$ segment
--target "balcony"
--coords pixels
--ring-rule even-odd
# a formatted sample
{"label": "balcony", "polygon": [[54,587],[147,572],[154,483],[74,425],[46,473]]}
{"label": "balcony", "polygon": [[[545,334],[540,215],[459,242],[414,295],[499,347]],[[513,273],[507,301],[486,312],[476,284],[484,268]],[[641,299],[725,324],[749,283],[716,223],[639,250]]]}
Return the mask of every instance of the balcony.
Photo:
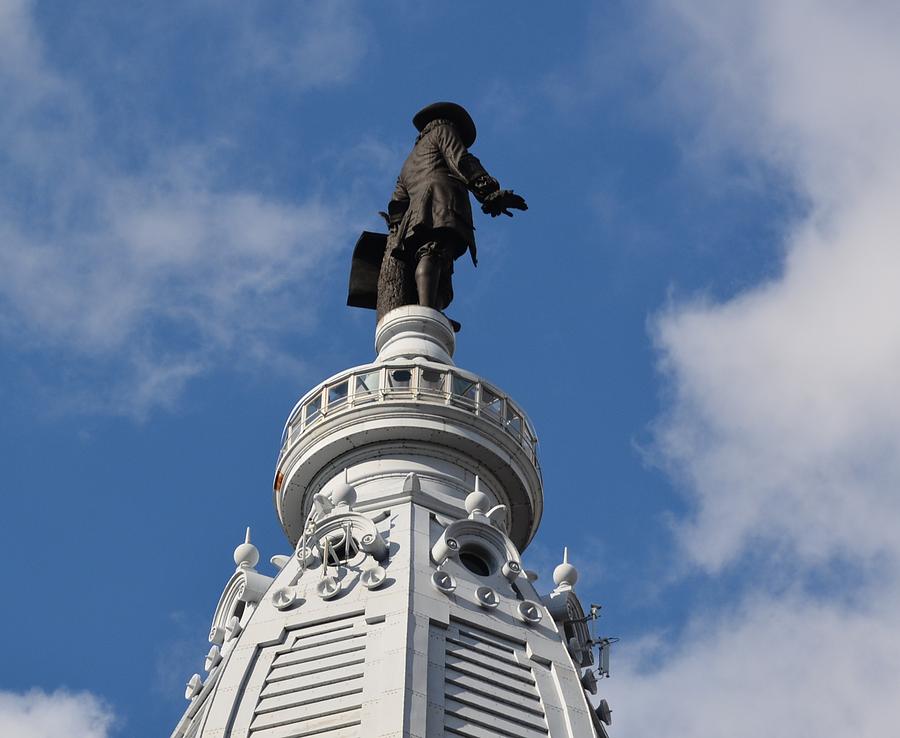
{"label": "balcony", "polygon": [[279,464],[291,446],[307,431],[325,420],[373,403],[414,402],[429,405],[446,405],[465,410],[500,427],[521,446],[538,470],[537,438],[532,425],[520,408],[499,390],[472,374],[449,366],[429,366],[420,362],[405,364],[393,362],[389,365],[356,368],[337,375],[303,397],[295,407],[285,426],[279,458]]}

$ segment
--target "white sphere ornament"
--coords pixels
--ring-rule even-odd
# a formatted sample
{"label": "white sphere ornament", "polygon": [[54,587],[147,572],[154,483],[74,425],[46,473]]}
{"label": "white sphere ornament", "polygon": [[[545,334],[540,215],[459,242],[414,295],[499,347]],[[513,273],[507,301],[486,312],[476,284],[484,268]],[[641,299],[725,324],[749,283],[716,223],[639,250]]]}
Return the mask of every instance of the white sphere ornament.
{"label": "white sphere ornament", "polygon": [[489,497],[481,491],[479,475],[475,475],[475,480],[474,491],[467,495],[464,503],[466,511],[470,515],[477,511],[483,514],[490,508],[491,502]]}
{"label": "white sphere ornament", "polygon": [[566,586],[573,587],[577,581],[578,577],[578,572],[576,568],[568,562],[568,553],[566,547],[564,551],[563,563],[559,564],[553,571],[553,577],[554,583],[558,586]]}
{"label": "white sphere ornament", "polygon": [[474,491],[465,497],[465,506],[467,513],[472,514],[477,511],[483,513],[489,508],[490,500],[487,495],[479,491]]}
{"label": "white sphere ornament", "polygon": [[259,560],[260,556],[258,549],[250,542],[250,528],[246,528],[245,541],[236,547],[233,555],[236,566],[241,567],[251,568],[255,567]]}

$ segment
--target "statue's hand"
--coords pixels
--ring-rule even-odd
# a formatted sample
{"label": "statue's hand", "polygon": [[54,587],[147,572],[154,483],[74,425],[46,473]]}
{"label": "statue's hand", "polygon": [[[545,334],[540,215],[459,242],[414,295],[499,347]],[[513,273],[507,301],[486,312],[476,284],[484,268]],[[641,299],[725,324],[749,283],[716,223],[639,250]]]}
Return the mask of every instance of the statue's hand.
{"label": "statue's hand", "polygon": [[484,173],[479,176],[470,184],[476,198],[483,203],[489,197],[500,190],[500,186],[498,181],[486,173]]}
{"label": "statue's hand", "polygon": [[482,211],[492,217],[496,217],[502,213],[510,217],[513,215],[509,210],[510,208],[524,211],[528,209],[526,202],[521,196],[516,194],[511,190],[498,190],[487,197],[482,204]]}

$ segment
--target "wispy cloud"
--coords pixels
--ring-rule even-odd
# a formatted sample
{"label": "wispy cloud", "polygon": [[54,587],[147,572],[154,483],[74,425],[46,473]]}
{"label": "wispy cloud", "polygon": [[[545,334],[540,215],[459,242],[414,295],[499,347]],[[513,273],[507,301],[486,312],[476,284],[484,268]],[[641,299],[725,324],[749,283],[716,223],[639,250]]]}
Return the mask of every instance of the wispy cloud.
{"label": "wispy cloud", "polygon": [[[76,383],[75,396],[104,410],[142,415],[157,405],[171,404],[190,378],[224,362],[244,366],[284,360],[278,339],[313,325],[324,279],[329,273],[338,242],[347,241],[349,226],[340,207],[314,198],[298,203],[231,186],[219,176],[218,158],[228,153],[224,143],[162,148],[137,170],[111,162],[94,136],[100,112],[93,109],[75,81],[65,79],[47,61],[28,1],[6,0],[0,7],[0,86],[8,103],[0,114],[0,267],[0,338],[18,348],[48,352],[67,365],[69,375],[93,376],[94,382]],[[323,71],[315,56],[336,54],[350,64],[341,47],[343,37],[333,40],[338,46],[308,48],[300,55],[323,83],[350,73],[350,66]],[[316,5],[313,27],[344,29],[341,13]],[[272,53],[283,45],[271,42]]]}
{"label": "wispy cloud", "polygon": [[352,0],[313,0],[267,17],[258,7],[249,4],[237,6],[230,11],[242,17],[238,21],[241,30],[242,48],[250,65],[285,77],[301,88],[310,88],[344,82],[355,72],[368,50],[370,37],[359,3]]}
{"label": "wispy cloud", "polygon": [[781,597],[750,596],[716,617],[699,615],[685,633],[661,635],[613,652],[613,678],[601,685],[603,693],[613,707],[615,732],[634,737],[658,735],[663,725],[675,726],[683,734],[701,738],[749,738],[763,732],[772,736],[810,737],[840,725],[854,735],[876,738],[893,734],[896,724],[896,696],[900,691],[900,632],[896,626],[897,600],[887,600],[876,592],[866,592],[867,604],[848,607],[795,594]]}
{"label": "wispy cloud", "polygon": [[696,561],[713,571],[759,543],[782,548],[812,564],[836,555],[872,557],[888,551],[900,559],[900,546],[894,533],[900,518],[900,406],[893,399],[900,370],[900,290],[900,251],[896,246],[900,215],[894,205],[900,198],[900,99],[885,94],[900,67],[900,50],[894,42],[900,14],[892,4],[862,13],[841,5],[762,3],[752,10],[696,1],[677,14],[692,44],[681,70],[712,108],[703,144],[714,134],[720,146],[739,146],[785,171],[810,203],[809,213],[788,232],[781,276],[720,304],[703,300],[671,306],[658,320],[656,336],[665,370],[676,392],[675,406],[659,427],[662,450],[684,476],[697,500],[697,516],[684,531],[683,540]]}
{"label": "wispy cloud", "polygon": [[656,318],[654,335],[673,402],[656,427],[659,456],[691,501],[693,513],[676,527],[685,561],[712,576],[729,576],[736,566],[754,562],[753,584],[737,586],[738,598],[718,613],[696,616],[684,632],[669,634],[647,650],[624,648],[625,672],[609,689],[619,699],[618,728],[634,736],[652,736],[675,725],[696,738],[751,735],[762,725],[775,736],[815,735],[849,723],[855,736],[882,736],[893,730],[900,679],[900,640],[896,626],[900,589],[900,408],[896,399],[900,362],[900,255],[895,238],[900,229],[900,98],[892,94],[900,67],[900,9],[894,4],[694,2],[655,4],[653,24],[666,30],[666,103],[680,107],[696,133],[689,147],[702,158],[736,154],[761,163],[789,181],[808,208],[786,233],[779,276],[722,302],[704,298],[673,303]]}
{"label": "wispy cloud", "polygon": [[62,691],[48,693],[38,690],[32,690],[24,693],[0,692],[0,735],[18,738],[54,738],[65,735],[69,738],[107,738],[116,720],[112,710],[95,696],[84,692],[77,693]]}

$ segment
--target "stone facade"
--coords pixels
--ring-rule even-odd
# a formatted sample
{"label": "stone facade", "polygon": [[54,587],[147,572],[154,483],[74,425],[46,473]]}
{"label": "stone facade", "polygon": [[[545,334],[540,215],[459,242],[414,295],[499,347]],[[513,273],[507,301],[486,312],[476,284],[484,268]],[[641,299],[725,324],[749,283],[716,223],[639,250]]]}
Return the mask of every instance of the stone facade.
{"label": "stone facade", "polygon": [[376,362],[337,374],[303,397],[288,418],[274,483],[275,506],[294,553],[272,557],[274,577],[257,572],[259,555],[249,538],[235,550],[236,571],[227,583],[213,619],[204,676],[194,674],[187,686],[188,707],[172,738],[216,737],[291,738],[489,736],[575,738],[604,737],[608,711],[592,708],[586,691],[596,691],[593,646],[584,611],[573,590],[578,572],[567,562],[555,569],[553,590],[542,598],[519,557],[537,530],[544,501],[534,431],[521,409],[492,384],[451,364],[455,337],[440,312],[409,305],[385,315],[376,331]]}

